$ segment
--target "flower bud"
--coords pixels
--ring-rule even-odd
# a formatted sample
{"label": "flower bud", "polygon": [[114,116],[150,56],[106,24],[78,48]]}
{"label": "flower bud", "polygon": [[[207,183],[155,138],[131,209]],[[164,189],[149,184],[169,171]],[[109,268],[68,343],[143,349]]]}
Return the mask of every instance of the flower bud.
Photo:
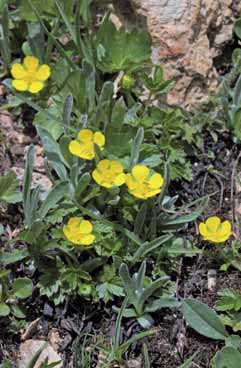
{"label": "flower bud", "polygon": [[125,74],[122,79],[121,84],[123,89],[131,89],[135,84],[135,80],[131,75]]}

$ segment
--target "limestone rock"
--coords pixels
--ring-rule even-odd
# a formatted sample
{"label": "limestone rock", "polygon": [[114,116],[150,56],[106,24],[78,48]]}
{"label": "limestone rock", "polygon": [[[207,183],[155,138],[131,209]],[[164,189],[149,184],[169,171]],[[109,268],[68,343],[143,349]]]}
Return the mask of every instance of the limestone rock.
{"label": "limestone rock", "polygon": [[217,89],[217,73],[213,59],[220,55],[226,43],[230,41],[232,37],[234,18],[241,14],[241,8],[240,1],[232,0],[126,0],[121,1],[113,0],[113,6],[118,16],[118,22],[121,20],[125,26],[128,22],[128,16],[130,28],[135,20],[139,19],[136,24],[141,23],[151,35],[153,50],[153,61],[161,63],[164,67],[167,78],[172,76],[176,81],[176,85],[173,91],[170,92],[168,98],[170,103],[175,103],[187,107],[206,101],[211,93]]}
{"label": "limestone rock", "polygon": [[[20,355],[18,363],[18,368],[26,368],[36,352],[45,344],[45,341],[41,340],[28,339],[20,345],[20,349],[19,354]],[[39,367],[41,363],[43,363],[46,358],[47,356],[48,358],[48,363],[60,362],[56,367],[56,368],[60,368],[63,366],[61,362],[61,359],[60,355],[55,351],[51,345],[47,344],[46,348],[43,351],[39,357],[35,366],[35,368]]]}

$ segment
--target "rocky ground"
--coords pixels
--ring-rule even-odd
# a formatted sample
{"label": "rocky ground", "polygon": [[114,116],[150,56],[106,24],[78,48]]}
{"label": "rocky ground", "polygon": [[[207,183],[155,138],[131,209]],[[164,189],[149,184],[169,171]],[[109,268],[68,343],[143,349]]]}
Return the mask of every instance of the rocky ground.
{"label": "rocky ground", "polygon": [[[8,356],[13,361],[17,361],[20,368],[26,367],[26,360],[47,340],[48,347],[42,357],[46,354],[54,360],[60,359],[63,367],[78,367],[78,357],[81,353],[81,349],[86,333],[93,337],[88,338],[88,351],[92,350],[96,341],[103,341],[104,336],[109,336],[114,326],[114,316],[108,306],[75,305],[67,301],[64,306],[55,308],[51,303],[34,293],[28,304],[28,308],[33,311],[31,318],[19,332],[15,331],[13,339],[4,333],[4,325],[2,321],[0,330],[1,348],[0,356]],[[239,216],[238,199],[241,187],[232,188],[235,184],[231,179],[237,170],[237,165],[238,148],[233,146],[229,141],[216,144],[207,141],[202,153],[198,162],[193,162],[194,180],[190,183],[185,183],[181,191],[177,188],[182,202],[189,201],[203,195],[217,193],[211,199],[210,206],[203,215],[205,217],[221,213],[223,217],[234,220],[233,216]],[[155,323],[156,335],[146,340],[153,368],[158,367],[176,368],[188,357],[197,352],[194,367],[206,368],[215,352],[219,349],[220,343],[205,338],[197,334],[186,326],[181,314],[169,314],[161,312],[155,314]],[[27,108],[23,115],[13,116],[10,112],[2,111],[0,117],[2,130],[1,149],[1,174],[11,167],[22,181],[24,162],[24,155],[29,144],[34,142],[36,146],[37,157],[34,173],[34,184],[39,184],[47,188],[50,184],[44,173],[42,152],[31,121],[33,114]],[[225,287],[234,287],[240,290],[240,273],[233,271],[227,274],[218,271],[214,286],[210,287],[208,280],[208,269],[217,269],[215,251],[211,248],[207,248],[208,257],[204,250],[203,255],[192,259],[180,259],[178,267],[178,274],[173,273],[173,279],[176,280],[178,297],[195,297],[212,307],[217,297],[217,291]],[[1,208],[3,222],[8,224],[8,234],[10,240],[18,235],[21,224],[21,209],[14,205],[7,209]],[[137,343],[126,357],[126,367],[133,368],[143,367],[141,356],[141,346]],[[135,322],[124,322],[123,331],[123,337],[128,337],[141,330]],[[93,352],[90,367],[101,367],[100,363],[103,357]],[[207,174],[207,168],[211,165],[219,172],[218,176]],[[216,158],[211,162],[207,157],[207,152],[211,148]],[[188,230],[191,237],[196,236],[195,226]]]}

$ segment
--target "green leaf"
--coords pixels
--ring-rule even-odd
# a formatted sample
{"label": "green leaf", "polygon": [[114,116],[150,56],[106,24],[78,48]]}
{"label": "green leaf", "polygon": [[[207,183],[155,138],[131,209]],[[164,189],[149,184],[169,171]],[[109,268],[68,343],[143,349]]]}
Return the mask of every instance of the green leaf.
{"label": "green leaf", "polygon": [[54,208],[59,201],[64,198],[68,189],[67,182],[61,182],[56,184],[52,187],[52,188],[43,202],[39,210],[39,214],[40,218],[44,218],[46,216],[50,209]]}
{"label": "green leaf", "polygon": [[194,358],[198,353],[198,351],[196,352],[190,357],[180,366],[177,368],[189,368],[193,365],[192,364]]}
{"label": "green leaf", "polygon": [[34,244],[46,226],[43,221],[39,220],[35,220],[31,225],[29,229],[24,233],[23,234],[21,238],[23,240],[30,244]]}
{"label": "green leaf", "polygon": [[[47,130],[50,135],[51,135],[53,139],[57,141],[64,132],[63,126],[61,125],[60,120],[60,113],[56,106],[51,106],[43,111],[39,111],[35,116],[34,118],[34,122],[33,122],[37,129],[38,129],[39,126]],[[51,116],[52,115],[56,116],[56,120],[54,120]],[[47,111],[51,115],[45,115]],[[57,121],[58,118],[59,121]]]}
{"label": "green leaf", "polygon": [[68,163],[69,167],[72,167],[74,159],[74,156],[70,153],[69,148],[69,144],[71,140],[71,138],[64,136],[62,136],[59,141],[59,145],[61,153],[67,163]]}
{"label": "green leaf", "polygon": [[155,334],[157,332],[154,330],[150,330],[148,331],[144,331],[139,333],[135,335],[131,338],[122,344],[119,348],[121,350],[122,354],[134,343],[145,337]]}
{"label": "green leaf", "polygon": [[241,353],[236,349],[232,347],[224,347],[223,349],[216,354],[214,359],[212,363],[213,364],[213,368],[237,368],[240,366],[241,358]]}
{"label": "green leaf", "polygon": [[[37,20],[37,19],[31,7],[26,0],[20,0],[19,10],[21,19],[27,21],[31,21],[33,22]],[[52,0],[32,0],[33,5],[38,8],[39,13],[42,15],[46,12],[52,14],[53,16],[54,12],[54,1]]]}
{"label": "green leaf", "polygon": [[16,174],[15,173],[10,171],[0,178],[0,201],[3,201],[9,203],[16,203],[21,201],[22,199],[22,195],[21,193],[16,191],[16,189],[18,186],[18,182],[16,178]]}
{"label": "green leaf", "polygon": [[149,355],[147,346],[144,342],[142,348],[144,360],[144,368],[151,368],[150,358]]}
{"label": "green leaf", "polygon": [[11,61],[11,57],[10,40],[9,20],[9,15],[8,6],[6,3],[1,11],[1,15],[0,34],[0,48],[2,59],[4,63],[7,69]]}
{"label": "green leaf", "polygon": [[235,21],[234,30],[235,34],[241,39],[241,18],[240,18]]}
{"label": "green leaf", "polygon": [[15,317],[20,319],[24,319],[26,316],[24,309],[18,306],[19,305],[14,305],[14,304],[10,306],[11,312]]}
{"label": "green leaf", "polygon": [[0,262],[5,266],[6,266],[13,263],[18,262],[24,259],[29,256],[29,254],[28,250],[20,250],[16,249],[11,252],[4,252],[0,253]]}
{"label": "green leaf", "polygon": [[235,112],[233,118],[233,124],[234,132],[235,136],[239,139],[241,139],[241,108],[240,108],[236,111]]}
{"label": "green leaf", "polygon": [[235,107],[236,110],[237,108],[241,107],[240,105],[241,101],[241,76],[240,76],[237,81],[235,85],[234,92],[233,90],[234,95],[233,100]]}
{"label": "green leaf", "polygon": [[154,323],[154,321],[152,317],[148,314],[143,314],[142,316],[137,318],[138,323],[140,324],[142,328],[147,329],[151,327]]}
{"label": "green leaf", "polygon": [[15,280],[12,287],[12,292],[17,298],[24,299],[28,297],[32,294],[33,286],[32,282],[30,279],[26,278],[19,278]]}
{"label": "green leaf", "polygon": [[109,20],[107,15],[101,25],[97,33],[95,41],[95,46],[97,50],[101,47],[102,51],[97,57],[97,67],[104,72],[117,72],[121,70],[127,71],[138,66],[142,66],[144,61],[149,60],[151,53],[149,38],[148,33],[135,29],[127,33],[122,26],[118,31],[115,27],[113,23]]}
{"label": "green leaf", "polygon": [[[38,3],[39,3],[43,6],[45,10],[48,8],[49,0],[40,1],[38,0],[22,0],[24,4],[25,4],[30,8],[33,13],[34,18],[33,22],[37,18],[38,22],[39,21],[43,28],[45,32],[58,50],[60,54],[68,63],[73,69],[77,68],[75,64],[72,61],[68,54],[58,41],[56,39],[52,33],[50,32],[46,26],[42,16],[41,15],[41,10],[42,10]],[[64,2],[66,3],[71,5],[71,2]],[[47,6],[46,4],[47,1]]]}
{"label": "green leaf", "polygon": [[91,16],[90,7],[92,0],[83,0],[81,1],[80,2],[80,14],[86,26],[87,25],[90,21]]}
{"label": "green leaf", "polygon": [[45,61],[45,39],[43,29],[40,23],[34,22],[29,22],[27,23],[28,35],[27,39],[31,51],[31,55],[35,55],[40,61],[42,63],[46,62]]}
{"label": "green leaf", "polygon": [[25,218],[26,224],[29,225],[31,224],[31,214],[30,210],[31,200],[31,185],[33,169],[35,149],[33,145],[31,145],[28,150],[26,160],[25,170],[24,174],[23,189],[23,202]]}
{"label": "green leaf", "polygon": [[145,306],[145,310],[147,313],[154,312],[162,308],[178,308],[181,304],[176,298],[172,297],[168,298],[162,297],[161,299],[152,301],[153,302],[148,303],[146,307]]}
{"label": "green leaf", "polygon": [[216,310],[221,311],[227,311],[231,310],[238,311],[241,309],[241,294],[238,292],[230,288],[227,288],[219,292],[218,291],[219,300],[216,302],[215,306]]}
{"label": "green leaf", "polygon": [[135,304],[136,297],[135,294],[134,290],[132,286],[132,280],[130,276],[128,266],[124,263],[122,263],[119,270],[119,274],[123,281],[125,288],[125,290],[128,296],[129,302]]}
{"label": "green leaf", "polygon": [[112,340],[114,349],[115,350],[120,347],[119,346],[121,333],[121,323],[123,315],[123,311],[124,311],[128,301],[128,300],[127,296],[123,301],[119,313],[118,313],[116,322],[115,327],[115,333]]}
{"label": "green leaf", "polygon": [[68,127],[70,125],[71,115],[73,107],[73,97],[71,94],[67,96],[64,102],[63,113],[63,121],[64,125]]}
{"label": "green leaf", "polygon": [[241,59],[241,48],[237,48],[233,50],[232,55],[232,60],[233,64],[237,64],[238,60]]}
{"label": "green leaf", "polygon": [[68,31],[69,32],[74,43],[77,45],[76,38],[76,36],[74,28],[70,22],[61,3],[59,0],[54,0],[58,10],[65,24]]}
{"label": "green leaf", "polygon": [[10,309],[7,304],[3,303],[0,303],[0,317],[5,317],[9,315],[10,313]]}
{"label": "green leaf", "polygon": [[138,163],[139,155],[140,151],[140,147],[144,139],[144,130],[141,126],[141,128],[139,128],[135,137],[132,148],[130,160],[130,166],[129,164],[130,169]]}
{"label": "green leaf", "polygon": [[89,173],[87,172],[81,176],[81,177],[76,188],[75,193],[75,197],[77,201],[81,199],[81,195],[85,190],[87,188],[91,181],[91,177]]}
{"label": "green leaf", "polygon": [[56,142],[47,130],[40,126],[37,126],[37,131],[42,141],[43,146],[49,159],[51,160],[51,159],[57,164],[66,165],[64,166],[69,167],[69,165],[62,154],[59,144]]}
{"label": "green leaf", "polygon": [[85,113],[86,111],[87,96],[86,91],[86,77],[83,72],[83,70],[74,70],[69,73],[68,78],[66,78],[63,89],[63,93],[67,95],[71,93],[74,99],[75,104],[82,113]]}
{"label": "green leaf", "polygon": [[194,299],[186,299],[183,304],[183,314],[186,321],[194,330],[203,335],[210,338],[220,340],[225,340],[228,335],[223,324],[216,313],[206,305]]}
{"label": "green leaf", "polygon": [[153,240],[154,241],[147,242],[140,246],[134,254],[131,260],[131,261],[133,264],[137,262],[140,258],[144,257],[149,253],[155,250],[159,247],[164,244],[169,240],[171,239],[173,235],[167,234],[168,235],[163,235]]}
{"label": "green leaf", "polygon": [[144,202],[141,206],[139,211],[136,217],[134,227],[134,232],[136,235],[140,235],[141,231],[142,232],[144,224],[146,219],[147,209],[148,207],[147,202]]}
{"label": "green leaf", "polygon": [[114,91],[113,83],[110,81],[106,81],[103,86],[99,96],[97,108],[96,117],[98,123],[104,121],[107,123],[110,121],[111,109],[113,99],[112,98]]}
{"label": "green leaf", "polygon": [[139,299],[139,308],[142,309],[144,308],[144,305],[148,298],[153,295],[153,293],[163,285],[169,278],[168,276],[163,276],[153,282],[149,285],[145,287]]}
{"label": "green leaf", "polygon": [[225,346],[229,347],[233,347],[237,349],[241,346],[241,340],[240,336],[236,335],[230,335],[230,336],[226,338],[225,342]]}
{"label": "green leaf", "polygon": [[192,257],[198,254],[202,254],[203,250],[198,248],[195,246],[188,240],[184,238],[181,238],[177,237],[179,238],[174,238],[170,240],[170,242],[166,245],[165,249],[167,253],[170,257],[177,257],[179,256]]}
{"label": "green leaf", "polygon": [[[123,312],[123,317],[129,318],[133,318],[135,317],[136,319],[137,315],[137,314],[134,308],[125,308]],[[119,312],[120,308],[118,308],[114,306],[113,305],[113,309],[115,312]]]}
{"label": "green leaf", "polygon": [[115,128],[120,130],[121,129],[124,122],[124,120],[125,114],[127,110],[126,105],[122,96],[121,98],[117,100],[115,104],[113,109],[111,118],[111,122],[115,127]]}
{"label": "green leaf", "polygon": [[168,190],[168,189],[170,182],[170,167],[169,162],[165,162],[164,169],[163,185],[161,189],[161,192],[159,196],[159,203],[160,205],[163,204],[163,201]]}

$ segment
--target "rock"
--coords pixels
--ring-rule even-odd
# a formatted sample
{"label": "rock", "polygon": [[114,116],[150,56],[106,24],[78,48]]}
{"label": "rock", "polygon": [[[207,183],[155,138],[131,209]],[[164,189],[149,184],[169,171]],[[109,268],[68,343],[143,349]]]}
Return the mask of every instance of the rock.
{"label": "rock", "polygon": [[40,320],[40,318],[35,319],[35,320],[28,324],[24,331],[22,332],[21,337],[21,341],[24,341],[31,338],[36,332],[38,328]]}
{"label": "rock", "polygon": [[[20,345],[19,355],[18,368],[26,368],[36,352],[45,344],[45,341],[41,340],[39,340],[29,339]],[[60,363],[55,368],[59,368],[63,367],[60,356],[53,348],[49,343],[43,351],[39,357],[34,367],[37,368],[39,367],[41,363],[43,363],[46,358],[47,356],[48,358],[48,363],[52,363],[60,361]]]}
{"label": "rock", "polygon": [[[52,183],[46,175],[38,173],[39,172],[33,172],[32,183],[32,188],[34,188],[38,186],[40,186],[43,192],[45,192],[52,188]],[[24,176],[24,168],[14,166],[10,169],[13,171],[14,171],[20,184],[22,185]]]}
{"label": "rock", "polygon": [[168,102],[181,105],[188,108],[199,103],[207,101],[211,93],[216,92],[217,88],[217,71],[214,64],[214,59],[222,54],[223,46],[232,39],[234,18],[241,15],[241,8],[240,1],[233,0],[133,0],[113,0],[113,7],[118,16],[118,21],[115,21],[119,28],[119,19],[126,26],[129,18],[129,27],[133,26],[134,20],[137,25],[142,24],[151,35],[153,50],[153,61],[161,63],[164,67],[165,73],[167,78],[173,77],[176,81],[176,86],[168,95]]}
{"label": "rock", "polygon": [[127,368],[141,368],[143,367],[142,358],[140,357],[135,358],[137,359],[131,359],[127,361]]}
{"label": "rock", "polygon": [[61,346],[62,342],[62,340],[59,333],[58,329],[54,328],[52,328],[49,333],[48,338],[52,347],[57,351]]}

